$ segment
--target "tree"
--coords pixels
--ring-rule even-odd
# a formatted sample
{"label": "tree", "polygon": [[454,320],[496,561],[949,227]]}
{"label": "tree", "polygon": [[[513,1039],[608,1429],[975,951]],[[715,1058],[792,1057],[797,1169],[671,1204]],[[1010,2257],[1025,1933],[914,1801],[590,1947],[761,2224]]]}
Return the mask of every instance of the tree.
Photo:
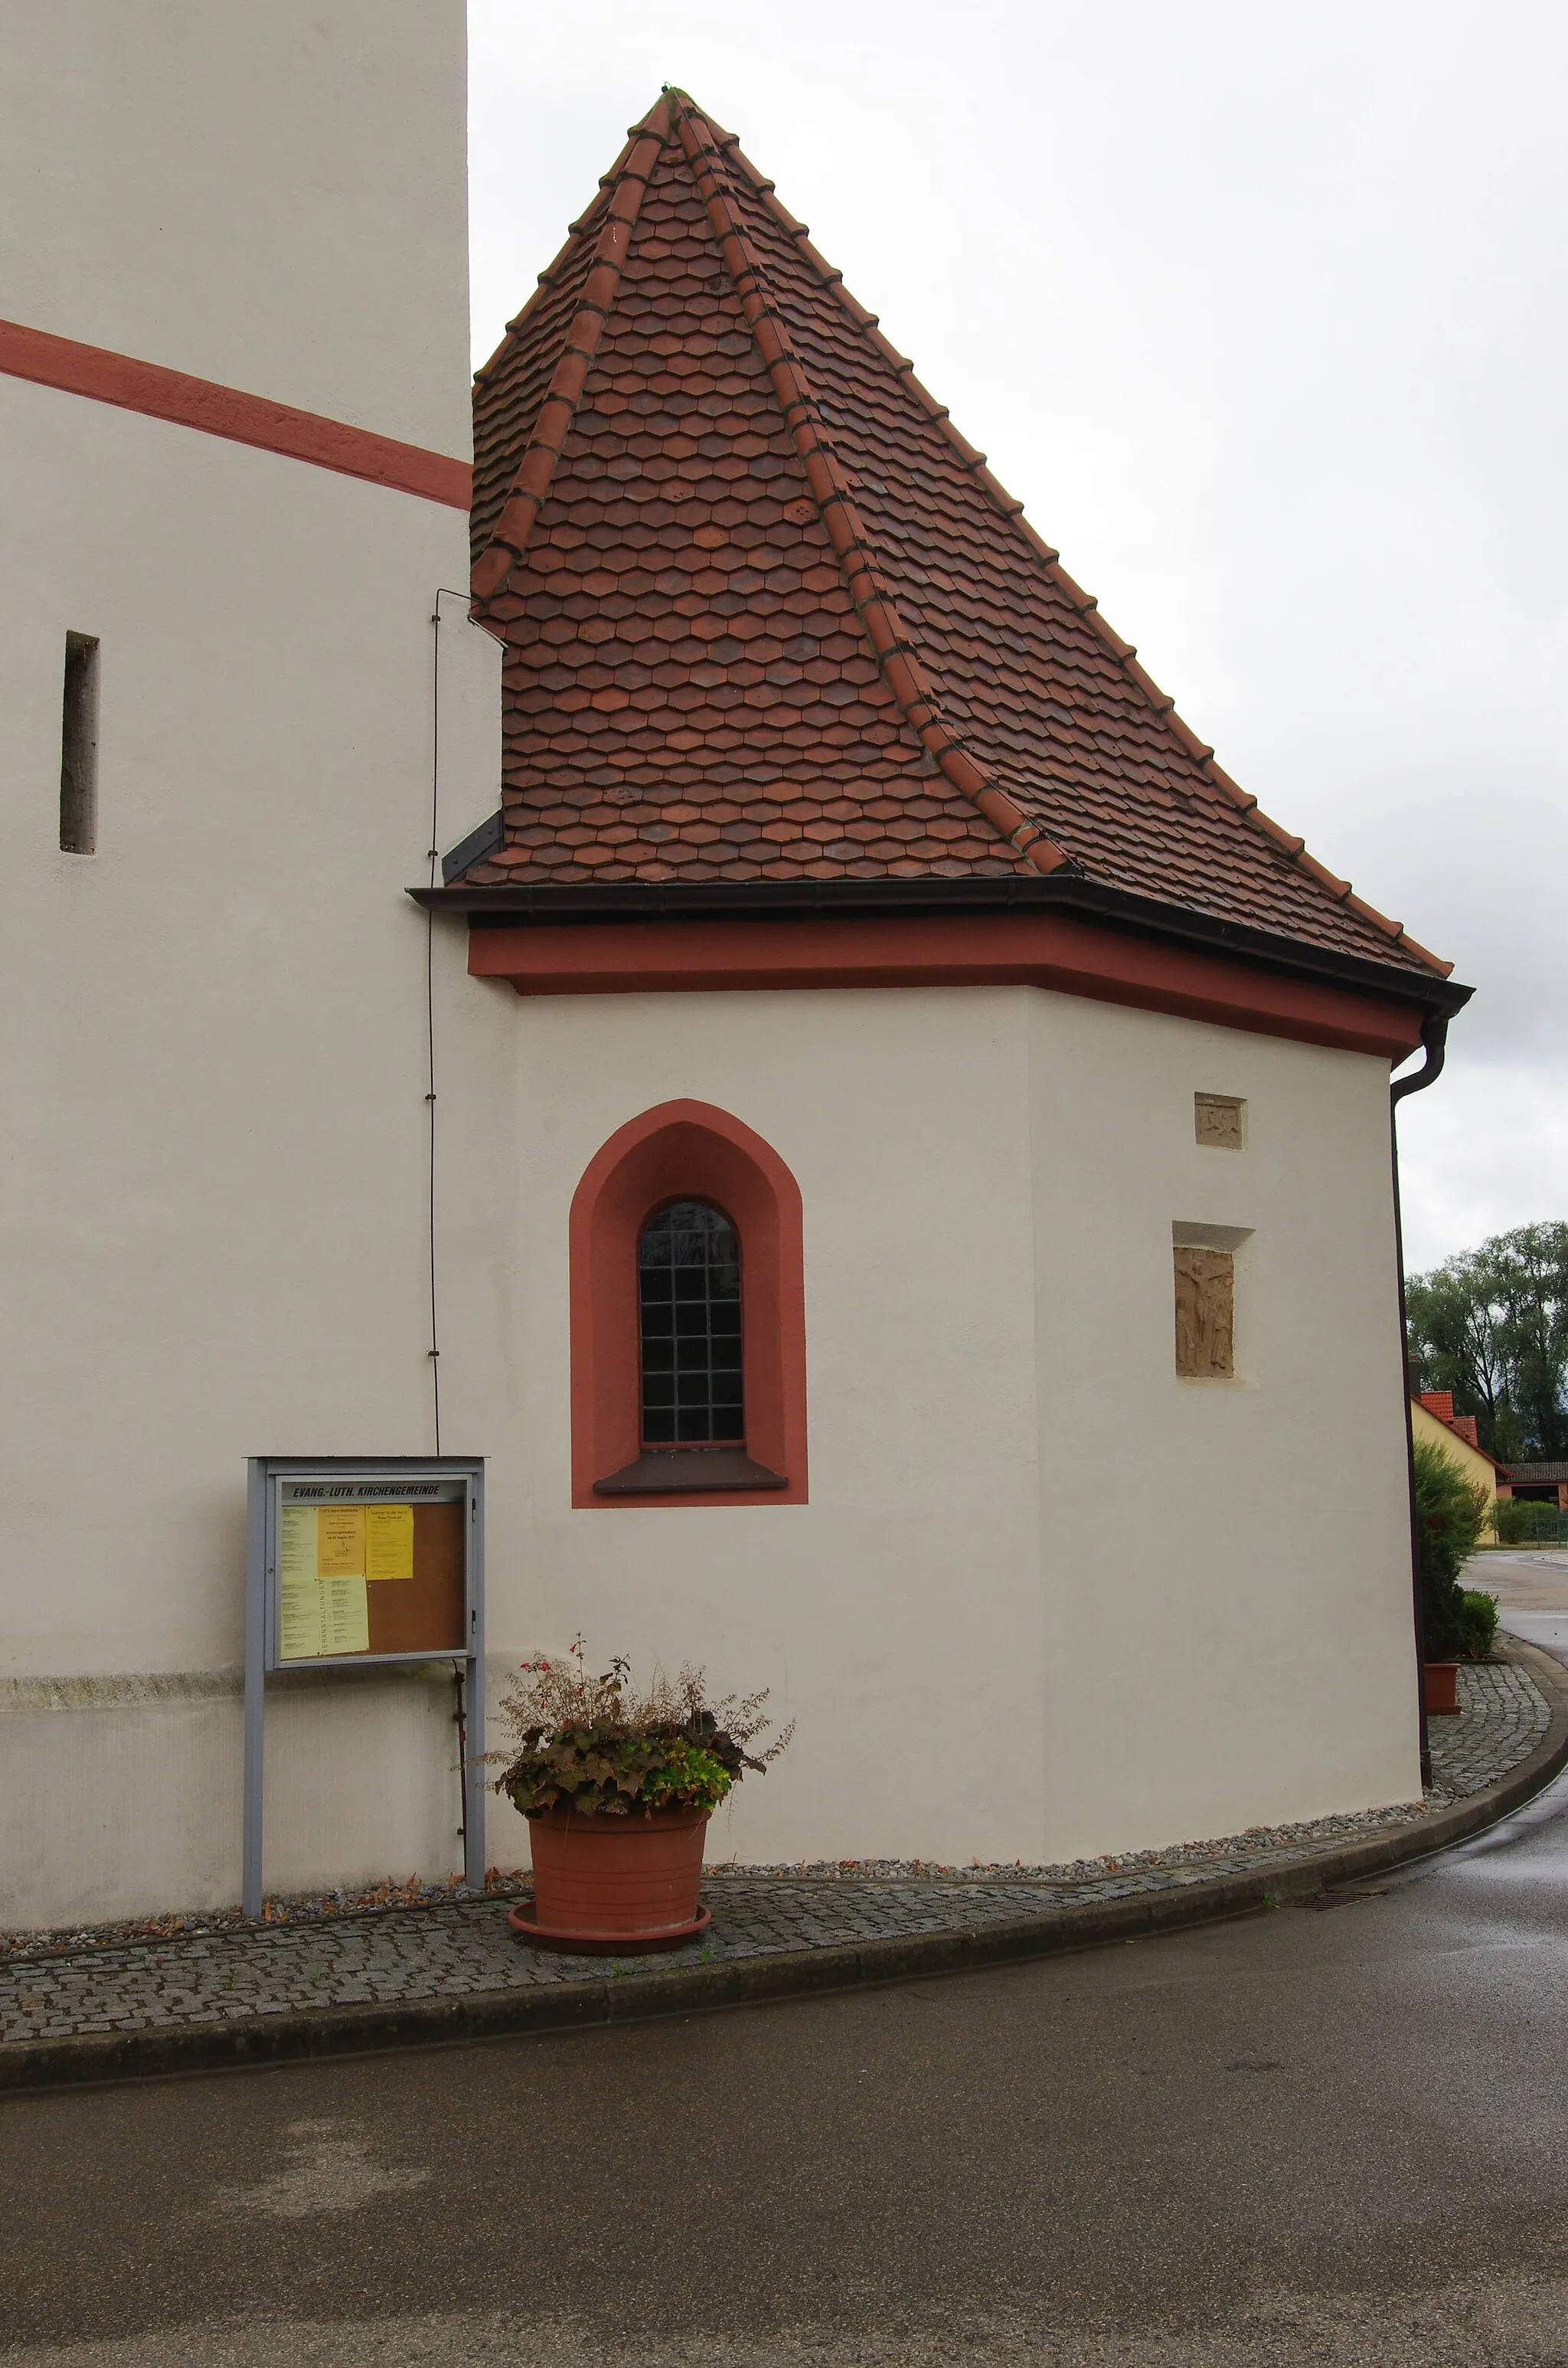
{"label": "tree", "polygon": [[1423,1387],[1450,1390],[1461,1411],[1476,1413],[1482,1443],[1502,1462],[1568,1455],[1568,1224],[1553,1222],[1522,1227],[1494,1237],[1406,1283],[1411,1356]]}
{"label": "tree", "polygon": [[1568,1452],[1568,1421],[1564,1412],[1565,1376],[1568,1372],[1568,1224],[1559,1223],[1524,1227],[1498,1238],[1495,1245],[1496,1287],[1506,1307],[1506,1332],[1513,1367],[1512,1398],[1528,1438],[1544,1457],[1559,1458]]}

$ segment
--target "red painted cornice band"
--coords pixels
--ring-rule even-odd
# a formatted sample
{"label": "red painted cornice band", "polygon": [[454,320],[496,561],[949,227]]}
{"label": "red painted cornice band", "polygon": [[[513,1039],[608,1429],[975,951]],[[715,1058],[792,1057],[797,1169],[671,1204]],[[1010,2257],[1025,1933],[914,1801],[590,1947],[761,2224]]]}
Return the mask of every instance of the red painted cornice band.
{"label": "red painted cornice band", "polygon": [[464,461],[157,365],[12,323],[0,321],[0,372],[199,430],[466,511],[471,505],[472,470]]}
{"label": "red painted cornice band", "polygon": [[1402,1060],[1421,1042],[1422,1008],[1335,984],[1280,974],[1189,948],[1164,944],[1054,912],[914,917],[626,923],[470,928],[470,974],[509,981],[520,995],[539,995],[842,987],[1025,985],[1325,1046]]}

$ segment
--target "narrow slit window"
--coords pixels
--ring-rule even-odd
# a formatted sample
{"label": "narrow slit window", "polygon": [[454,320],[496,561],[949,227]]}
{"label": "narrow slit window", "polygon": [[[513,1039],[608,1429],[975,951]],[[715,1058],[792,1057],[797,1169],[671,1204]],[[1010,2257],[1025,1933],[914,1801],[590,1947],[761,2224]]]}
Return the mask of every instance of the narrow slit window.
{"label": "narrow slit window", "polygon": [[62,851],[85,855],[95,852],[97,825],[97,725],[99,643],[97,638],[69,632],[66,636],[63,683],[59,841]]}
{"label": "narrow slit window", "polygon": [[706,1203],[684,1200],[660,1210],[644,1227],[639,1246],[639,1274],[642,1440],[645,1448],[744,1442],[739,1249],[733,1224],[719,1210]]}

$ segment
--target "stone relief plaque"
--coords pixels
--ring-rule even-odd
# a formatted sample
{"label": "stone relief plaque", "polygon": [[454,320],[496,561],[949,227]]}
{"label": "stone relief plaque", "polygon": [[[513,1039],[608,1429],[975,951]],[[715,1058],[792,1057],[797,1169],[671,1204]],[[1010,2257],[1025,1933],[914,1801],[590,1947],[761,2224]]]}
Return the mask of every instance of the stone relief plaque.
{"label": "stone relief plaque", "polygon": [[1246,1106],[1244,1099],[1198,1091],[1195,1095],[1195,1133],[1197,1144],[1202,1146],[1239,1150],[1244,1147],[1244,1117]]}
{"label": "stone relief plaque", "polygon": [[1232,1252],[1179,1244],[1174,1248],[1176,1352],[1177,1376],[1187,1378],[1233,1378],[1233,1259]]}

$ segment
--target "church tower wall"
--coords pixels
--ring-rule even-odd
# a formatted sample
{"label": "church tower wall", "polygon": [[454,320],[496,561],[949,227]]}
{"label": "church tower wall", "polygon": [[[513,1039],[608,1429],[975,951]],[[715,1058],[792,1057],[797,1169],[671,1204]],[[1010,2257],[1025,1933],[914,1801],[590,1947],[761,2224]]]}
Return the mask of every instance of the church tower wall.
{"label": "church tower wall", "polygon": [[[0,1646],[0,1786],[7,1804],[0,1921],[29,1927],[237,1897],[244,1456],[260,1452],[426,1452],[432,1446],[425,919],[403,892],[430,873],[435,593],[467,585],[467,389],[463,8],[455,0],[270,0],[264,8],[65,0],[19,14],[0,97],[5,261],[0,269],[0,812],[7,1287],[0,1422],[7,1473]],[[279,1889],[460,1864],[449,1674],[440,1685],[356,1680],[329,1713],[321,1691],[280,1691],[270,1751],[268,1883]],[[449,846],[495,803],[495,653],[456,598],[442,601],[439,829]],[[446,1158],[463,1144],[462,1044],[484,1030],[450,925],[437,925],[435,985]],[[91,649],[92,851],[60,843],[67,637]],[[437,1249],[457,1275],[474,1265],[477,1223],[449,1192]],[[467,1348],[455,1289],[449,1351]]]}

